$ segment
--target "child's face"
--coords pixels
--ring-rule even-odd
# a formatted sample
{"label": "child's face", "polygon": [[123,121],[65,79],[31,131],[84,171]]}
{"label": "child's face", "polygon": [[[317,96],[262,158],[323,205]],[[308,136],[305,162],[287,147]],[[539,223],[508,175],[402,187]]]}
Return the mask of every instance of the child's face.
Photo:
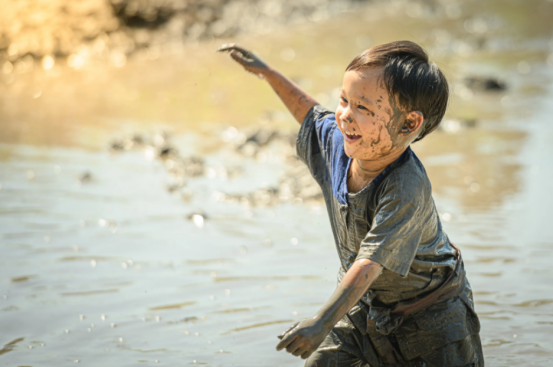
{"label": "child's face", "polygon": [[399,133],[405,121],[405,115],[399,108],[394,98],[390,97],[385,87],[381,82],[382,68],[365,68],[359,70],[347,71],[344,76],[339,105],[336,111],[336,122],[344,137],[345,153],[352,158],[369,161],[376,161],[400,150],[403,151],[409,144],[409,139]]}

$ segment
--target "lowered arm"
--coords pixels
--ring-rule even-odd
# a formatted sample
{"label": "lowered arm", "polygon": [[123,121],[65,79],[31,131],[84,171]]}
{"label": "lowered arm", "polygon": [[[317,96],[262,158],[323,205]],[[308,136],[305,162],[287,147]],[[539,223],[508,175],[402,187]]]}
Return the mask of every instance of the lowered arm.
{"label": "lowered arm", "polygon": [[277,350],[281,350],[285,348],[290,353],[296,356],[300,356],[304,359],[308,358],[318,347],[333,327],[361,298],[368,290],[369,287],[381,273],[382,269],[381,265],[370,260],[363,259],[356,261],[347,272],[338,286],[332,295],[326,303],[317,313],[313,318],[304,320],[296,324],[279,336],[281,339],[277,346]]}

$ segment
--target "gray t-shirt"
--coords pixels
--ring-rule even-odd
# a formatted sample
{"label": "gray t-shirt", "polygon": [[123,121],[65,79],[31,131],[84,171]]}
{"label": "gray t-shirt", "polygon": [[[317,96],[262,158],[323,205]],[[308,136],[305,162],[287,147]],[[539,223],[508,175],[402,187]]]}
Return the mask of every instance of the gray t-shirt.
{"label": "gray t-shirt", "polygon": [[[378,333],[385,335],[393,334],[404,357],[409,360],[431,352],[436,348],[479,333],[480,325],[473,304],[471,287],[466,278],[462,261],[450,286],[460,288],[459,296],[435,303],[402,321],[390,313],[393,307],[412,302],[439,288],[456,268],[458,260],[457,251],[450,243],[442,227],[431,193],[431,185],[422,164],[410,148],[361,191],[351,195],[347,189],[347,174],[351,160],[344,152],[344,139],[336,124],[334,114],[318,105],[310,110],[304,120],[297,138],[297,153],[301,160],[306,163],[323,192],[341,265],[338,274],[339,281],[357,259],[370,259],[382,265],[383,271],[357,305],[350,310],[347,316],[364,336],[368,333],[368,320],[376,323]],[[381,365],[374,352],[366,356],[373,366]],[[375,339],[371,339],[373,345],[379,344]]]}
{"label": "gray t-shirt", "polygon": [[297,154],[307,165],[322,189],[327,207],[341,265],[339,275],[339,281],[355,260],[370,259],[382,265],[384,269],[382,273],[371,286],[363,300],[370,304],[375,303],[379,306],[388,305],[420,295],[438,287],[456,264],[457,252],[450,244],[441,224],[431,193],[431,185],[423,165],[409,147],[401,157],[390,165],[364,189],[354,194],[347,193],[347,173],[351,159],[344,152],[343,137],[335,122],[334,114],[316,105],[306,116],[299,133],[297,143]]}

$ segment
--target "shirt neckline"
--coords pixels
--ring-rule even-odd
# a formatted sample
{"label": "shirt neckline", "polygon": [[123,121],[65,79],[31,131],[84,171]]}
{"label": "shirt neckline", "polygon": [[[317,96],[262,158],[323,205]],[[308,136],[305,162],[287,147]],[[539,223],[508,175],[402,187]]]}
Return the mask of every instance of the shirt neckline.
{"label": "shirt neckline", "polygon": [[348,157],[345,174],[342,180],[341,185],[344,193],[344,197],[353,199],[359,196],[369,189],[369,187],[376,185],[382,181],[389,173],[390,171],[398,165],[404,162],[411,153],[411,149],[409,145],[406,150],[394,161],[387,166],[382,172],[364,187],[356,193],[350,193],[347,186],[347,178],[351,163],[353,159],[350,157]]}

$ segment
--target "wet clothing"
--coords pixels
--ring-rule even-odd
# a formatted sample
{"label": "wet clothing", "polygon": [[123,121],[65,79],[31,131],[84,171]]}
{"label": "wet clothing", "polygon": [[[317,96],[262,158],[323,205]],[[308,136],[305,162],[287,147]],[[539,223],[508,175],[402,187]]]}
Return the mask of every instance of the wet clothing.
{"label": "wet clothing", "polygon": [[390,365],[380,363],[375,355],[369,338],[353,325],[346,315],[331,331],[318,349],[306,362],[305,366],[314,367],[364,367],[387,366],[422,367],[477,367],[484,366],[482,355],[480,338],[478,334],[469,335],[463,339],[442,346],[438,346],[431,352],[400,364]]}
{"label": "wet clothing", "polygon": [[[347,174],[352,160],[344,153],[344,139],[336,124],[334,114],[318,105],[312,108],[304,119],[297,141],[297,155],[306,163],[323,192],[340,261],[338,282],[356,260],[369,259],[382,265],[383,271],[359,302],[332,331],[318,350],[305,365],[327,366],[313,361],[333,355],[359,359],[360,366],[368,364],[373,367],[391,365],[417,366],[418,361],[428,359],[426,366],[484,366],[478,333],[480,326],[473,305],[471,288],[466,278],[462,261],[443,230],[431,194],[431,186],[424,167],[410,148],[358,193],[350,194],[347,188]],[[422,311],[402,317],[401,310],[439,289],[443,295]],[[443,361],[435,364],[430,360]]]}

